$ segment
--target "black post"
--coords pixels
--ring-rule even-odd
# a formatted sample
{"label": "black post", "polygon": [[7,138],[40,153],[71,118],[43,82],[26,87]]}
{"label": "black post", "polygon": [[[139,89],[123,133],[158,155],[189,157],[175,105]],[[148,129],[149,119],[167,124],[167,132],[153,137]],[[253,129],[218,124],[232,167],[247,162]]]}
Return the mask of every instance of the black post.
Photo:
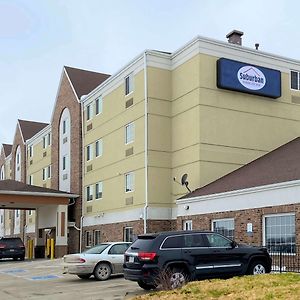
{"label": "black post", "polygon": [[280,245],[280,254],[279,261],[280,269],[280,273],[282,273],[282,245]]}

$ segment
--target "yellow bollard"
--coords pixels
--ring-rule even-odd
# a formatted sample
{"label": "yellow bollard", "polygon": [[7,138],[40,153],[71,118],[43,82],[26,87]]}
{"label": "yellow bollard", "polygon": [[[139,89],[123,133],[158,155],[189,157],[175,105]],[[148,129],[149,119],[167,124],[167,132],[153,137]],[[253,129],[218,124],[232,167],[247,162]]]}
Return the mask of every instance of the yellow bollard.
{"label": "yellow bollard", "polygon": [[50,259],[54,259],[54,239],[51,239],[51,245],[50,249],[51,251],[50,255]]}
{"label": "yellow bollard", "polygon": [[33,243],[34,241],[33,240],[29,240],[29,248],[30,252],[29,250],[30,255],[30,259],[33,259]]}
{"label": "yellow bollard", "polygon": [[30,259],[30,240],[27,240],[27,258]]}
{"label": "yellow bollard", "polygon": [[49,258],[50,256],[51,241],[52,240],[48,239],[46,241],[46,257]]}

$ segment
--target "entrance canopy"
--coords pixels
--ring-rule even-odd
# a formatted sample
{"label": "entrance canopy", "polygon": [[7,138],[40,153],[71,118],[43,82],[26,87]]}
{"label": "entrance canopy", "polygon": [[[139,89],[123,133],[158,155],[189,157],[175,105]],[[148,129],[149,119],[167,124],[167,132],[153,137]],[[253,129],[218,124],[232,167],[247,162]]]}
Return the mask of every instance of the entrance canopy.
{"label": "entrance canopy", "polygon": [[11,180],[0,180],[0,209],[36,209],[40,208],[44,206],[53,205],[69,205],[69,198],[77,198],[78,195],[52,189],[30,185],[26,184],[22,182]]}

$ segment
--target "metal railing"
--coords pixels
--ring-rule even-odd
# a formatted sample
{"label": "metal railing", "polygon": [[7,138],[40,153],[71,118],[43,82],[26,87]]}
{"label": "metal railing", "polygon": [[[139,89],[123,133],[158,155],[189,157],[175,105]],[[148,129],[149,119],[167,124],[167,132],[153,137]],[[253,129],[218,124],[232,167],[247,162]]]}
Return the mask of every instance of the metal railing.
{"label": "metal railing", "polygon": [[300,245],[282,244],[278,245],[269,247],[268,248],[269,253],[272,259],[272,272],[280,272],[278,273],[287,272],[295,272],[300,273]]}

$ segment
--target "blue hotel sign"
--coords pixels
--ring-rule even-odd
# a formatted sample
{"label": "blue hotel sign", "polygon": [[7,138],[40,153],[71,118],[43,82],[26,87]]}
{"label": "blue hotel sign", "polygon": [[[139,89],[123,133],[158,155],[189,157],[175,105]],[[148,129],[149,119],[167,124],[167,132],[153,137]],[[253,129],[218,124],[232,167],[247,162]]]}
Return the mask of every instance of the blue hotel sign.
{"label": "blue hotel sign", "polygon": [[220,88],[237,91],[273,98],[277,98],[281,96],[281,75],[280,71],[272,69],[244,63],[241,62],[223,58],[220,58],[217,62],[217,84],[218,88]]}

